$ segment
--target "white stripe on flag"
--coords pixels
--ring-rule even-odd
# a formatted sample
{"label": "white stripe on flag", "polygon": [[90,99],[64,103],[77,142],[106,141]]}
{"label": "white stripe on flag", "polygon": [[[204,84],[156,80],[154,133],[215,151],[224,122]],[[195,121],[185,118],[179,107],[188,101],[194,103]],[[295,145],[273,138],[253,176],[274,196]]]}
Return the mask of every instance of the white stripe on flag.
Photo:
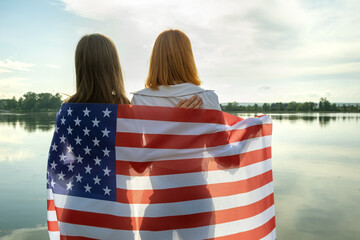
{"label": "white stripe on flag", "polygon": [[50,240],[60,240],[60,232],[58,231],[48,231]]}
{"label": "white stripe on flag", "polygon": [[244,120],[237,123],[232,126],[225,125],[212,123],[196,123],[163,121],[162,121],[131,119],[117,118],[117,124],[116,131],[119,132],[137,133],[156,134],[162,134],[185,135],[198,135],[238,129],[244,129],[251,126],[266,124],[271,124],[272,122],[268,116],[264,116],[259,118],[249,118]]}
{"label": "white stripe on flag", "polygon": [[217,157],[234,155],[265,148],[271,146],[271,136],[265,136],[232,143],[225,145],[214,147],[205,148],[185,149],[158,149],[142,148],[120,147],[115,147],[116,155],[116,160],[121,160],[139,162],[157,161],[166,160],[186,159],[199,158]]}
{"label": "white stripe on flag", "polygon": [[264,198],[273,193],[273,183],[271,182],[259,188],[249,192],[228,196],[202,199],[187,201],[170,203],[148,204],[126,204],[117,202],[105,201],[100,200],[55,194],[56,201],[54,206],[61,208],[89,212],[108,214],[116,216],[133,217],[157,217],[181,215],[205,212],[223,210],[237,207],[246,206],[259,201]]}
{"label": "white stripe on flag", "polygon": [[166,175],[152,176],[138,176],[116,175],[116,184],[117,188],[132,190],[143,190],[162,189],[182,187],[191,186],[211,184],[220,183],[225,183],[238,181],[248,179],[266,172],[272,169],[271,163],[271,159],[269,159],[264,161],[247,166],[239,168],[220,170],[179,174]]}
{"label": "white stripe on flag", "polygon": [[[275,213],[273,205],[263,212],[255,216],[240,220],[208,226],[185,229],[177,229],[178,232],[183,239],[201,239],[225,236],[242,232],[248,231],[263,225],[273,217]],[[90,238],[111,240],[116,239],[144,239],[149,240],[172,239],[173,235],[173,230],[159,231],[146,231],[142,230],[138,231],[108,229],[108,228],[93,227],[59,222],[59,228],[63,235],[74,236],[81,236]]]}
{"label": "white stripe on flag", "polygon": [[57,221],[57,218],[56,211],[47,211],[47,220],[50,221]]}

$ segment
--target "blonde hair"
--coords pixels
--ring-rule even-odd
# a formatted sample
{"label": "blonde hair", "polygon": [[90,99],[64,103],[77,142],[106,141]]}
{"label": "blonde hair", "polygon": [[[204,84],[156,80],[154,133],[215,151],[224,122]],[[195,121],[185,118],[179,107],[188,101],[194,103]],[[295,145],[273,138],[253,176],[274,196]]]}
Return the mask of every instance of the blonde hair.
{"label": "blonde hair", "polygon": [[182,83],[192,83],[199,86],[201,83],[195,63],[189,38],[180,30],[174,30],[170,29],[163,32],[156,39],[152,52],[150,62],[149,71],[145,85],[146,88],[158,89],[159,85],[167,86]]}
{"label": "blonde hair", "polygon": [[106,36],[101,34],[90,34],[82,37],[78,43],[76,48],[75,57],[76,81],[76,93],[65,100],[65,102],[80,103],[109,103],[128,104],[130,103],[125,93],[124,84],[121,68],[117,51],[115,46],[112,40]]}

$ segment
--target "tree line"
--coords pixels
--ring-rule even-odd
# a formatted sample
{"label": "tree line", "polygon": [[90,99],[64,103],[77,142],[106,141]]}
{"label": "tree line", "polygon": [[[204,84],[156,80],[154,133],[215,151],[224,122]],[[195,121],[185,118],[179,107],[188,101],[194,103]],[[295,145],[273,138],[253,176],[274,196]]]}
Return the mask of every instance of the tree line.
{"label": "tree line", "polygon": [[0,111],[14,111],[39,112],[58,111],[62,103],[61,96],[59,92],[54,95],[50,93],[39,93],[39,94],[32,92],[28,92],[18,99],[17,101],[15,97],[8,99],[0,99]]}
{"label": "tree line", "polygon": [[[226,105],[222,105],[222,110],[228,112],[265,112],[263,113],[272,112],[360,112],[360,108],[359,105],[339,105],[332,103],[326,98],[321,98],[319,103],[311,102],[306,102],[302,103],[293,101],[288,103],[277,102],[273,103],[256,104],[245,106],[237,102],[231,102]],[[58,111],[62,103],[60,92],[53,95],[50,93],[40,93],[28,92],[18,99],[17,101],[15,97],[8,99],[0,99],[0,111],[15,111],[38,112]]]}
{"label": "tree line", "polygon": [[334,103],[330,103],[330,101],[326,98],[321,98],[319,103],[311,102],[306,102],[302,103],[293,101],[288,103],[277,102],[275,103],[265,103],[261,105],[257,104],[250,105],[246,106],[242,105],[237,102],[232,102],[222,106],[222,110],[228,112],[261,112],[265,113],[270,112],[359,112],[360,110],[359,104],[355,105],[346,105],[344,104],[340,106]]}

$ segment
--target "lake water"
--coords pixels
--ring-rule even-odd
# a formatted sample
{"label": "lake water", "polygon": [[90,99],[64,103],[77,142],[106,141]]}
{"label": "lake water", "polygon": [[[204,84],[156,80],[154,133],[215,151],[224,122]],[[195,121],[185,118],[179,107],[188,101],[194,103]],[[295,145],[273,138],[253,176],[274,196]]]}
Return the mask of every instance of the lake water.
{"label": "lake water", "polygon": [[[360,114],[350,113],[316,114],[270,114],[273,120],[273,160],[277,233],[279,240],[358,240],[360,235],[360,157]],[[20,115],[0,113],[0,240],[37,240],[48,239],[46,229],[46,202],[45,177],[47,156],[54,127],[55,119],[55,114],[32,114]],[[250,117],[254,114],[238,114],[242,117]]]}

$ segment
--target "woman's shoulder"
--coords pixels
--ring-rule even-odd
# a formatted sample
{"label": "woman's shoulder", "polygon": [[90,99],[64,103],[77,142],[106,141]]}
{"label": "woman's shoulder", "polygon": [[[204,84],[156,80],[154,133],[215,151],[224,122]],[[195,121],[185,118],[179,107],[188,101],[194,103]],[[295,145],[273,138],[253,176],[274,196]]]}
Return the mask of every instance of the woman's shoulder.
{"label": "woman's shoulder", "polygon": [[207,94],[214,94],[214,90],[206,90],[194,84],[188,83],[184,83],[180,84],[167,86],[160,86],[156,89],[146,88],[135,92],[131,92],[134,96],[139,95],[143,96],[164,97],[180,97],[190,95],[198,94],[202,93]]}

